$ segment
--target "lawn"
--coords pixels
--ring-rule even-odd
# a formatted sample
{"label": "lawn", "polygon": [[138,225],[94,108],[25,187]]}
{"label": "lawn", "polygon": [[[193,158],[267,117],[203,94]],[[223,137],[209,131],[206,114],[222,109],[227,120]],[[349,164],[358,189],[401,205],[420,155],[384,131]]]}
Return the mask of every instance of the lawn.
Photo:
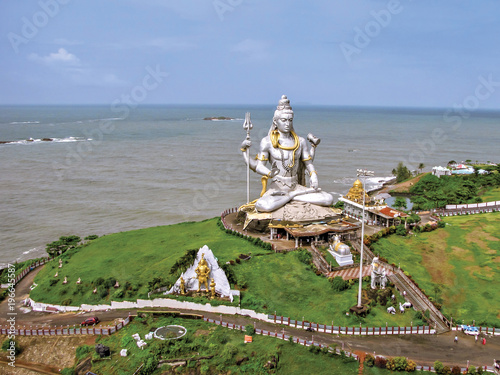
{"label": "lawn", "polygon": [[413,278],[425,292],[430,297],[443,305],[442,311],[456,321],[464,321],[471,324],[474,319],[477,325],[500,326],[500,300],[496,297],[500,286],[500,213],[486,213],[488,214],[467,215],[445,218],[446,228],[405,238],[394,235],[380,240],[371,246],[374,252],[378,253],[411,274]]}
{"label": "lawn", "polygon": [[495,188],[488,190],[480,196],[484,203],[485,202],[496,201],[500,201],[500,187],[495,187]]}
{"label": "lawn", "polygon": [[[198,362],[193,360],[188,361],[186,365],[178,368],[175,372],[183,374],[192,373],[197,369],[202,374],[228,373],[235,374],[268,374],[269,370],[264,367],[268,361],[278,358],[278,373],[293,375],[306,373],[315,374],[358,374],[358,362],[344,363],[339,356],[330,356],[323,353],[312,354],[308,348],[273,338],[254,335],[252,344],[243,344],[244,332],[234,331],[207,323],[201,320],[195,320],[166,317],[155,318],[147,317],[136,319],[128,326],[111,336],[102,336],[96,341],[111,348],[111,360],[103,360],[94,362],[92,372],[101,374],[120,375],[131,374],[144,363],[145,365],[154,358],[157,352],[162,359],[187,358],[213,356],[209,359],[203,359]],[[149,341],[143,351],[139,349],[130,335],[138,333],[143,340],[146,333],[159,327],[172,324],[184,326],[187,330],[187,334],[179,340],[163,341],[155,339]],[[128,357],[121,357],[119,353],[122,348],[128,349]],[[166,366],[151,373],[156,374],[163,373],[170,367]],[[236,361],[241,361],[239,366]],[[78,352],[84,352],[81,348]]]}
{"label": "lawn", "polygon": [[[199,222],[170,225],[106,235],[75,251],[71,250],[62,255],[63,267],[59,270],[57,261],[52,262],[44,267],[34,280],[38,285],[30,294],[35,301],[57,304],[65,303],[71,305],[107,303],[111,300],[119,301],[146,298],[149,290],[148,283],[157,278],[168,279],[171,266],[189,249],[198,249],[206,244],[214,253],[221,265],[242,253],[263,254],[267,251],[238,237],[226,234],[216,226],[217,218]],[[100,289],[96,295],[91,292],[97,285]],[[69,283],[62,286],[62,281],[66,275]],[[116,281],[121,285],[116,289],[112,288]],[[80,276],[82,284],[78,285],[75,283]],[[57,271],[59,275],[54,277]]]}
{"label": "lawn", "polygon": [[[39,302],[79,306],[83,303],[96,304],[127,300],[134,301],[138,298],[146,298],[149,290],[148,283],[159,276],[168,280],[170,267],[189,249],[198,248],[206,244],[210,247],[221,264],[237,258],[240,253],[252,253],[252,258],[248,261],[235,262],[231,268],[234,272],[238,285],[242,290],[241,307],[271,314],[277,313],[295,320],[305,320],[326,324],[357,326],[361,323],[365,326],[409,326],[411,321],[417,323],[412,314],[389,315],[382,306],[375,307],[365,320],[346,315],[346,311],[357,302],[357,284],[342,292],[334,292],[329,281],[324,276],[317,276],[310,267],[300,262],[295,252],[284,254],[268,252],[243,239],[226,233],[217,226],[217,218],[197,223],[187,223],[120,233],[102,237],[75,251],[63,254],[63,267],[59,269],[57,260],[45,266],[34,280],[38,285],[31,293],[31,298]],[[61,284],[66,275],[69,284]],[[75,284],[79,276],[83,282],[79,285]],[[117,280],[120,288],[113,287]],[[97,286],[97,294],[92,292]],[[59,277],[53,277],[57,271]]]}
{"label": "lawn", "polygon": [[303,316],[306,320],[329,325],[333,321],[335,325],[357,325],[361,322],[365,326],[385,326],[386,322],[390,325],[410,325],[411,320],[415,320],[410,313],[402,315],[391,315],[386,312],[385,307],[379,306],[374,307],[366,319],[362,319],[352,316],[346,316],[346,311],[357,303],[357,283],[350,288],[341,292],[337,292],[333,290],[329,281],[324,276],[318,276],[306,265],[300,262],[296,252],[255,257],[234,267],[240,284],[244,284],[248,287],[242,293],[242,307],[254,309],[285,316],[295,320],[302,320]]}

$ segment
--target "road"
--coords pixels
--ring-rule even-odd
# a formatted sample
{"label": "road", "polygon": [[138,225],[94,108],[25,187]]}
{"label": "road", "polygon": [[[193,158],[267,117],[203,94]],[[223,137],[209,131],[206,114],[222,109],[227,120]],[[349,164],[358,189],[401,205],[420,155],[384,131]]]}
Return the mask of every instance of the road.
{"label": "road", "polygon": [[[289,327],[253,319],[238,315],[224,315],[223,320],[227,322],[240,325],[255,324],[256,328],[267,330],[272,332],[276,331],[282,333],[284,328],[285,334],[310,341],[314,338],[314,341],[325,345],[335,345],[352,352],[365,352],[389,357],[394,356],[404,356],[415,361],[419,365],[432,366],[434,361],[438,360],[449,366],[458,365],[465,368],[468,359],[472,365],[492,365],[494,359],[500,358],[500,337],[488,337],[486,345],[474,341],[473,337],[458,332],[458,343],[454,343],[455,332],[450,332],[439,335],[361,336],[334,335],[316,332],[308,332],[302,329]],[[105,326],[118,319],[137,314],[138,310],[114,310],[83,314],[69,313],[59,313],[55,314],[36,312],[22,313],[22,300],[27,297],[30,287],[36,274],[42,268],[39,268],[26,276],[16,287],[16,323],[19,328],[77,325],[87,316],[97,315],[101,320],[100,326]],[[5,299],[0,305],[0,324],[6,325],[8,303]],[[221,314],[216,314],[190,310],[182,310],[186,313],[196,313],[214,319],[219,319]]]}

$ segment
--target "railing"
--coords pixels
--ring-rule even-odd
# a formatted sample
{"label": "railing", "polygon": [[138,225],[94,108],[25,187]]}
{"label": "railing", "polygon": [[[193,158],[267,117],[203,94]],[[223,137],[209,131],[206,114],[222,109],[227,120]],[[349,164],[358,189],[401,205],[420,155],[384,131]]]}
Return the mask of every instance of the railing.
{"label": "railing", "polygon": [[[292,341],[295,343],[306,346],[316,346],[320,348],[328,347],[331,352],[341,355],[341,351],[338,349],[333,349],[326,345],[320,343],[314,342],[314,339],[310,341],[298,338],[294,338],[291,336],[287,335],[284,333],[273,332],[266,330],[259,329],[255,329],[255,334],[271,337],[273,337],[284,340],[288,340],[292,337]],[[225,322],[221,319],[212,319],[203,317],[203,320],[207,322],[216,324],[229,329],[233,329],[243,331],[245,330],[245,326],[242,326],[230,323]],[[359,357],[355,354],[347,351],[343,351],[347,357],[351,357],[359,361]]]}
{"label": "railing", "polygon": [[317,332],[333,334],[358,335],[363,335],[367,336],[374,335],[391,335],[414,334],[434,334],[435,330],[428,326],[392,327],[348,327],[334,326],[332,321],[332,325],[327,325],[306,321],[299,321],[293,320],[287,317],[272,315],[268,315],[268,320],[272,320],[276,324],[284,325],[295,328],[310,330]]}
{"label": "railing", "polygon": [[43,327],[39,328],[37,327],[28,329],[24,328],[23,329],[19,328],[13,329],[0,327],[0,334],[4,335],[25,336],[49,336],[72,335],[111,335],[127,325],[132,321],[131,316],[129,316],[121,322],[111,327],[102,327],[98,328],[94,327],[90,328],[86,327],[66,326],[65,328],[61,327]]}

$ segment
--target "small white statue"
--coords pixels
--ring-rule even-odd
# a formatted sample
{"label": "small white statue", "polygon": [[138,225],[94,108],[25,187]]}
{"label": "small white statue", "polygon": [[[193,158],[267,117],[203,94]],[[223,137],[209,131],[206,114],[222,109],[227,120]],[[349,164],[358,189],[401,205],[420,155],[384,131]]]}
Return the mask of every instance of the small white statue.
{"label": "small white statue", "polygon": [[80,276],[76,282],[76,284],[81,284],[81,279]]}
{"label": "small white statue", "polygon": [[97,292],[97,288],[98,287],[94,288],[93,293],[94,294],[98,293]]}
{"label": "small white statue", "polygon": [[378,257],[375,257],[372,262],[371,281],[371,287],[372,289],[376,289],[377,285],[380,285],[381,289],[385,289],[387,278],[385,270],[380,266],[379,259]]}
{"label": "small white statue", "polygon": [[62,268],[62,259],[59,259],[59,268]]}
{"label": "small white statue", "polygon": [[56,275],[55,273],[54,277],[58,277],[58,272],[56,272]]}
{"label": "small white statue", "polygon": [[63,281],[63,284],[67,284],[68,280],[67,282],[67,277],[66,275]]}

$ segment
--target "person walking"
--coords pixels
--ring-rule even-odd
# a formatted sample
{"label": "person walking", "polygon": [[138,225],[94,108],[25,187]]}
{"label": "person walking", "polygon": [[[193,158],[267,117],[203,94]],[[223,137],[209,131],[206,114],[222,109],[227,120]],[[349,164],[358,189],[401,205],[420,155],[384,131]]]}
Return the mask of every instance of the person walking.
{"label": "person walking", "polygon": [[475,341],[477,344],[478,339],[478,335],[475,335]]}
{"label": "person walking", "polygon": [[458,341],[458,336],[456,335],[454,339],[454,342],[457,343]]}

